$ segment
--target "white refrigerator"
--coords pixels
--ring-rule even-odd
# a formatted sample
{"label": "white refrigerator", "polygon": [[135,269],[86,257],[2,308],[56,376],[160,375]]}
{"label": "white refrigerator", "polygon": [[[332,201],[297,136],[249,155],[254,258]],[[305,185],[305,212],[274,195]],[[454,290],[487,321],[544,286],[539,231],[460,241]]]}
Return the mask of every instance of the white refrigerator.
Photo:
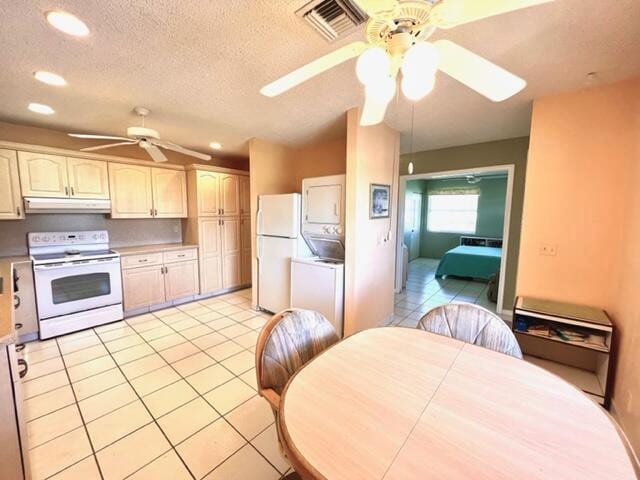
{"label": "white refrigerator", "polygon": [[301,194],[261,195],[258,198],[257,225],[257,253],[258,275],[257,295],[259,308],[274,313],[290,307],[291,291],[291,259],[298,257],[307,257],[312,255],[300,233],[301,217]]}

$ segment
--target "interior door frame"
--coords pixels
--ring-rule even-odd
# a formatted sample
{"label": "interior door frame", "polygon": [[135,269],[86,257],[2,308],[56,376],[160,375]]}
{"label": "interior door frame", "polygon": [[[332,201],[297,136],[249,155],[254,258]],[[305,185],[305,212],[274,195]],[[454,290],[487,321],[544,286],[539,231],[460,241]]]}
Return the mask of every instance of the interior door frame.
{"label": "interior door frame", "polygon": [[498,288],[497,309],[498,314],[511,315],[511,309],[504,310],[503,305],[509,242],[509,235],[513,194],[515,168],[515,164],[505,164],[483,167],[433,172],[421,174],[407,175],[400,175],[399,180],[398,211],[396,258],[395,292],[399,294],[402,290],[403,266],[403,256],[402,247],[404,243],[404,218],[406,185],[408,180],[426,180],[447,177],[452,177],[481,174],[495,172],[507,172],[507,187],[505,199],[505,209],[502,240],[503,240],[500,274],[501,281]]}

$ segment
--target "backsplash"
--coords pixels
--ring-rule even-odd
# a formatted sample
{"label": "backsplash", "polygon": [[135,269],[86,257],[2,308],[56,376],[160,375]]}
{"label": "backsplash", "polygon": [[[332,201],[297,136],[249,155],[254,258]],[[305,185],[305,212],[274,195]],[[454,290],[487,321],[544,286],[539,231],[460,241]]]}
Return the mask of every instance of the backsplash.
{"label": "backsplash", "polygon": [[27,255],[27,233],[41,231],[70,231],[93,230],[107,230],[109,234],[111,247],[115,247],[182,242],[181,219],[112,219],[103,215],[89,214],[32,214],[26,216],[26,220],[6,221],[0,222],[0,256]]}

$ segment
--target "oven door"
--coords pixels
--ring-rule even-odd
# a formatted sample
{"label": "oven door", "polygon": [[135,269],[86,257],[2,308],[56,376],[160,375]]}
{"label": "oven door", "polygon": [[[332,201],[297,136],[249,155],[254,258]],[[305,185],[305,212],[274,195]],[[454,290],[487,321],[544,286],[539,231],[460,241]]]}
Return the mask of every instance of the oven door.
{"label": "oven door", "polygon": [[34,266],[37,304],[39,318],[44,319],[121,303],[122,299],[120,264],[120,258],[90,260],[85,262],[71,262],[67,263],[38,265]]}

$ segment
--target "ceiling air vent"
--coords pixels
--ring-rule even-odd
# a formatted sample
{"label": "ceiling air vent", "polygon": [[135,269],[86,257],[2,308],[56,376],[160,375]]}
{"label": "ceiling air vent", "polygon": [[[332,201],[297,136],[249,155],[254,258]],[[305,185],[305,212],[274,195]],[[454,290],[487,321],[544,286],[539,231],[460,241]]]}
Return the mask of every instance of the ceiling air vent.
{"label": "ceiling air vent", "polygon": [[301,17],[326,39],[331,42],[349,33],[366,21],[367,17],[351,0],[314,0],[298,10],[296,14]]}

